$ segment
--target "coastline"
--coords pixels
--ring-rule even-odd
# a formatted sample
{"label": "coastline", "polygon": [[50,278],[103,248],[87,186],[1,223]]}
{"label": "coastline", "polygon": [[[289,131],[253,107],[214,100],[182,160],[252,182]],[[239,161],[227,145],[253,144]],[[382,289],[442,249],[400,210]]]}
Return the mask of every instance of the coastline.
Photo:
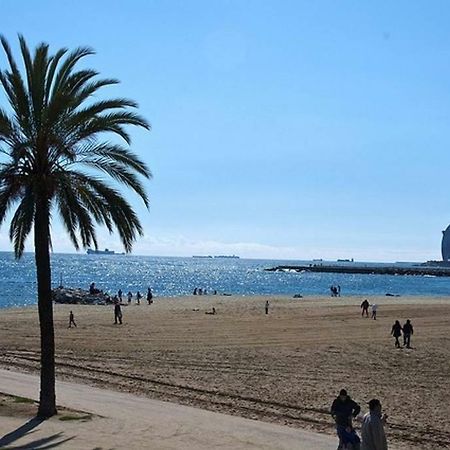
{"label": "coastline", "polygon": [[[365,412],[368,399],[375,396],[380,398],[390,417],[389,440],[401,448],[450,448],[450,406],[442,402],[450,388],[450,348],[448,337],[450,322],[450,297],[411,296],[407,297],[357,296],[335,298],[311,295],[299,300],[284,296],[196,296],[155,298],[154,305],[140,304],[123,307],[124,326],[113,325],[112,306],[54,305],[58,378],[80,382],[211,410],[333,434],[334,430],[328,409],[339,387],[346,387]],[[0,316],[0,366],[36,373],[39,363],[39,335],[36,306],[22,308],[2,309]],[[396,349],[389,334],[393,321],[411,319],[416,331],[412,343],[414,350]],[[379,305],[377,321],[361,318],[359,305],[364,298]],[[69,310],[74,311],[77,328],[67,329]],[[263,313],[266,299],[270,304],[269,316]],[[216,316],[204,314],[214,306],[218,312]]]}

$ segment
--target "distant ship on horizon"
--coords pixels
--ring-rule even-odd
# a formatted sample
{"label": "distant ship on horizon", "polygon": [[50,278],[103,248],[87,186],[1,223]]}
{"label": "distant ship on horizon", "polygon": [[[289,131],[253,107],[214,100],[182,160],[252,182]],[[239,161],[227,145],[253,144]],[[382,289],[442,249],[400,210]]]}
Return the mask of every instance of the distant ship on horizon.
{"label": "distant ship on horizon", "polygon": [[215,256],[207,255],[194,255],[191,257],[195,258],[212,259],[212,258],[217,259],[239,259],[240,257],[236,255],[213,255]]}
{"label": "distant ship on horizon", "polygon": [[107,248],[106,248],[103,250],[99,250],[88,248],[87,250],[87,254],[90,255],[122,255],[125,253],[117,253],[114,251]]}

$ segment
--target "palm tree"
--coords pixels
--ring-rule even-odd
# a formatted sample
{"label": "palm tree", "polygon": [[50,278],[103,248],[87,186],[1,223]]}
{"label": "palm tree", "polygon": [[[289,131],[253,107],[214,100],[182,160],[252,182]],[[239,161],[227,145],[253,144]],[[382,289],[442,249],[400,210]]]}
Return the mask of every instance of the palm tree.
{"label": "palm tree", "polygon": [[[143,234],[143,229],[135,212],[118,190],[118,184],[122,184],[136,192],[148,208],[148,200],[140,176],[148,179],[152,176],[145,164],[129,149],[130,137],[125,128],[127,124],[150,129],[148,122],[136,113],[137,103],[123,98],[106,100],[92,99],[100,88],[118,83],[115,79],[99,79],[96,70],[75,68],[80,60],[94,53],[92,49],[83,47],[70,52],[64,48],[50,56],[48,44],[39,43],[32,56],[23,36],[19,35],[23,68],[19,69],[7,40],[0,36],[9,67],[0,71],[0,80],[9,108],[0,108],[0,225],[4,222],[10,210],[17,206],[11,220],[9,232],[16,258],[22,257],[26,238],[34,228],[34,242],[41,344],[41,364],[39,416],[48,418],[56,413],[55,384],[55,353],[50,260],[51,238],[50,227],[53,212],[57,212],[76,249],[97,246],[95,224],[104,226],[111,232],[117,230],[126,252],[130,252],[137,236]],[[108,184],[101,178],[101,173],[111,177],[113,182]],[[107,136],[115,136],[114,141],[106,140]]]}

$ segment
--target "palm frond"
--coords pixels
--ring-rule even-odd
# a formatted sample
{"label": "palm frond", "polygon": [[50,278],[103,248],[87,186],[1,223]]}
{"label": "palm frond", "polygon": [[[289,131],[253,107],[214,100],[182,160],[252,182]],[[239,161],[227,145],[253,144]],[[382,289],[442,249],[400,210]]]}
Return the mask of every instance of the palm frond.
{"label": "palm frond", "polygon": [[25,85],[9,45],[4,36],[0,35],[0,40],[6,55],[10,67],[10,71],[4,71],[0,72],[0,81],[7,95],[8,100],[11,107],[14,111],[19,122],[23,125],[24,131],[27,135],[31,135],[32,131],[32,121],[30,115],[30,104],[28,95],[26,90]]}
{"label": "palm frond", "polygon": [[137,216],[128,202],[122,197],[118,191],[108,186],[101,180],[94,177],[90,177],[78,172],[72,172],[72,176],[87,185],[103,202],[106,207],[107,212],[122,241],[126,252],[130,252],[133,244],[137,236],[143,234],[143,229]]}
{"label": "palm frond", "polygon": [[96,235],[94,226],[89,214],[89,210],[85,207],[79,197],[76,187],[69,182],[69,178],[63,177],[58,187],[59,193],[57,200],[59,209],[63,222],[76,249],[79,249],[77,233],[79,233],[83,247],[87,247],[93,244],[97,247]]}
{"label": "palm frond", "polygon": [[67,52],[67,48],[63,48],[58,50],[56,54],[51,57],[50,56],[47,74],[45,84],[45,103],[48,104],[48,101],[52,87],[55,73],[59,63],[63,57]]}
{"label": "palm frond", "polygon": [[64,84],[69,76],[74,66],[83,58],[87,56],[95,54],[95,52],[89,47],[79,47],[67,55],[65,59],[62,63],[57,72],[52,87],[50,97],[58,93],[58,92]]}
{"label": "palm frond", "polygon": [[129,167],[141,175],[148,179],[152,178],[152,174],[143,161],[139,159],[136,155],[123,146],[106,142],[107,143],[89,143],[84,145],[76,150],[77,155],[83,162],[92,158],[99,157],[119,163],[126,167]]}
{"label": "palm frond", "polygon": [[13,242],[15,255],[18,259],[22,256],[24,249],[26,239],[30,232],[33,224],[35,207],[33,192],[29,186],[26,191],[11,221],[9,234],[10,238]]}
{"label": "palm frond", "polygon": [[105,158],[100,158],[92,159],[92,158],[83,162],[85,164],[107,174],[116,180],[125,185],[137,193],[141,198],[148,209],[149,206],[149,201],[146,192],[136,175],[125,167],[124,165],[116,163]]}
{"label": "palm frond", "polygon": [[0,109],[0,142],[2,141],[6,141],[11,135],[11,133],[13,126],[10,119],[5,111],[1,108]]}

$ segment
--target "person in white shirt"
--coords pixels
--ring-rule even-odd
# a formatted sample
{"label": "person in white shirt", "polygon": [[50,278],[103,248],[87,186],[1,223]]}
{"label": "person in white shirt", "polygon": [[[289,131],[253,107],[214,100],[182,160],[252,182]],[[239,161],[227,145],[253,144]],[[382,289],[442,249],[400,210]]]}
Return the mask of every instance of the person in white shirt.
{"label": "person in white shirt", "polygon": [[376,304],[372,304],[371,307],[372,314],[371,317],[375,320],[376,320],[378,305]]}
{"label": "person in white shirt", "polygon": [[361,437],[362,441],[361,446],[361,450],[388,450],[387,442],[384,430],[384,425],[386,422],[387,416],[381,413],[382,409],[380,401],[377,399],[373,399],[369,401],[369,412],[365,414],[363,420],[361,428]]}

